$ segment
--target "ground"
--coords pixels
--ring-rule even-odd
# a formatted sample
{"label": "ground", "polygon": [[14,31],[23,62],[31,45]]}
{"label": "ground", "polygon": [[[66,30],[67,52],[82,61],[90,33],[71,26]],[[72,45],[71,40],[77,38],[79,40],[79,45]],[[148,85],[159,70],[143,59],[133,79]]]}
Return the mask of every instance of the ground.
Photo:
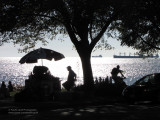
{"label": "ground", "polygon": [[0,119],[3,120],[52,120],[50,119],[59,120],[63,120],[67,119],[74,120],[91,120],[89,119],[96,120],[159,120],[160,118],[160,104],[143,103],[139,103],[132,105],[125,103],[121,101],[121,102],[116,101],[112,98],[106,102],[91,101],[89,100],[78,102],[45,102],[25,103],[16,103],[12,100],[8,99],[9,100],[0,100]]}

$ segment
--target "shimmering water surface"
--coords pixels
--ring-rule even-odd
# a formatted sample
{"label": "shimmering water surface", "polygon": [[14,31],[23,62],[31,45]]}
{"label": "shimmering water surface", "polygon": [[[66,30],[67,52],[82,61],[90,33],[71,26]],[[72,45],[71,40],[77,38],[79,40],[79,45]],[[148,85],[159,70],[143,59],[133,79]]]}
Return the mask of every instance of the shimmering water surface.
{"label": "shimmering water surface", "polygon": [[[160,59],[118,59],[104,57],[102,58],[91,58],[91,60],[93,72],[94,77],[102,77],[111,76],[110,71],[111,73],[112,68],[118,66],[116,65],[120,65],[120,69],[122,69],[126,78],[125,80],[126,84],[130,85],[134,83],[135,81],[143,76],[148,74],[160,72]],[[28,78],[29,73],[32,72],[34,66],[37,66],[42,65],[41,60],[38,61],[38,63],[30,64],[21,64],[19,63],[20,57],[1,57],[0,60],[0,82],[4,80],[7,85],[8,81],[12,81],[12,83],[19,85],[24,85],[24,81]],[[51,60],[53,61],[43,60],[43,65],[48,67],[52,75],[59,77],[62,82],[66,81],[68,74],[66,67],[70,65],[72,68],[76,73],[78,77],[78,79],[77,83],[83,83],[82,80],[82,73],[81,62],[79,58],[77,57],[67,57],[67,58],[57,61]]]}

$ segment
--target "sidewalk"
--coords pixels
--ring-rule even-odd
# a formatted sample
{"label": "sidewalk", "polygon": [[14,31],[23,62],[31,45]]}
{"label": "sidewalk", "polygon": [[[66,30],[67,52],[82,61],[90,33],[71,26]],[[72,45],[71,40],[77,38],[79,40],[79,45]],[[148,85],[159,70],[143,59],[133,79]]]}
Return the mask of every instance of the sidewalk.
{"label": "sidewalk", "polygon": [[91,106],[85,107],[73,108],[59,109],[47,111],[41,112],[38,113],[40,114],[36,117],[41,120],[46,119],[44,120],[49,120],[52,118],[54,118],[54,120],[66,119],[75,120],[114,120],[159,120],[160,118],[160,106],[154,106],[136,105],[122,105],[116,104],[118,105],[109,105]]}
{"label": "sidewalk", "polygon": [[0,104],[0,119],[3,120],[22,120],[20,119],[27,120],[52,120],[50,119],[59,120],[91,120],[142,120],[160,120],[160,105],[156,104],[153,105],[149,104],[130,105],[123,103],[119,103],[115,101],[112,99],[108,100],[106,103],[102,101],[94,101],[64,102],[47,102],[27,103],[16,103],[13,101],[6,100],[2,101],[1,99]]}

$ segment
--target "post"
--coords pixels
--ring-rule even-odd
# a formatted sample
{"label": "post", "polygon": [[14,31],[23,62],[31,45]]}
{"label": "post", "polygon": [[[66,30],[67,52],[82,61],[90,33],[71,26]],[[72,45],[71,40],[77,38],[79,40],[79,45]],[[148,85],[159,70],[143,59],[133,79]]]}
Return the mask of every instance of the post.
{"label": "post", "polygon": [[43,65],[43,59],[41,59],[42,67]]}

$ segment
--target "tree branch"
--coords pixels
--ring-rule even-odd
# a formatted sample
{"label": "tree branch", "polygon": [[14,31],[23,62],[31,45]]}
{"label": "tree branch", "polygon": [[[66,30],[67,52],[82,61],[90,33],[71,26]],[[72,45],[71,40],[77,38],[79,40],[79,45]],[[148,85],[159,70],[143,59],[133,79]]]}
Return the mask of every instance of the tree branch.
{"label": "tree branch", "polygon": [[99,34],[98,33],[97,37],[95,37],[92,41],[90,45],[90,49],[92,50],[101,37],[102,37],[110,24],[111,22],[112,24],[112,20],[113,22],[118,15],[116,13],[114,16],[109,19],[103,27]]}
{"label": "tree branch", "polygon": [[56,18],[55,16],[51,16],[42,14],[21,14],[18,16],[35,16],[39,17],[37,16],[42,17],[47,17],[51,19],[53,19],[62,23],[64,22],[62,21],[61,20]]}
{"label": "tree branch", "polygon": [[92,23],[91,21],[89,32],[91,41],[93,41],[92,30]]}
{"label": "tree branch", "polygon": [[74,33],[74,29],[73,31],[72,28],[70,24],[69,23],[65,23],[64,26],[65,26],[68,33],[72,42],[76,47],[79,43]]}
{"label": "tree branch", "polygon": [[158,49],[156,50],[160,50],[160,48],[155,46],[154,45],[149,43],[146,41],[140,36],[139,36],[142,41],[146,44],[153,48]]}
{"label": "tree branch", "polygon": [[62,10],[58,8],[56,9],[59,11],[62,16],[64,20],[62,23],[65,27],[72,42],[76,47],[76,49],[79,44],[79,40],[78,42],[76,35],[74,34],[77,32],[74,27],[75,26],[72,26],[70,19],[69,20],[70,16],[68,10],[66,7],[64,2],[61,2],[61,6],[60,7],[64,9]]}

